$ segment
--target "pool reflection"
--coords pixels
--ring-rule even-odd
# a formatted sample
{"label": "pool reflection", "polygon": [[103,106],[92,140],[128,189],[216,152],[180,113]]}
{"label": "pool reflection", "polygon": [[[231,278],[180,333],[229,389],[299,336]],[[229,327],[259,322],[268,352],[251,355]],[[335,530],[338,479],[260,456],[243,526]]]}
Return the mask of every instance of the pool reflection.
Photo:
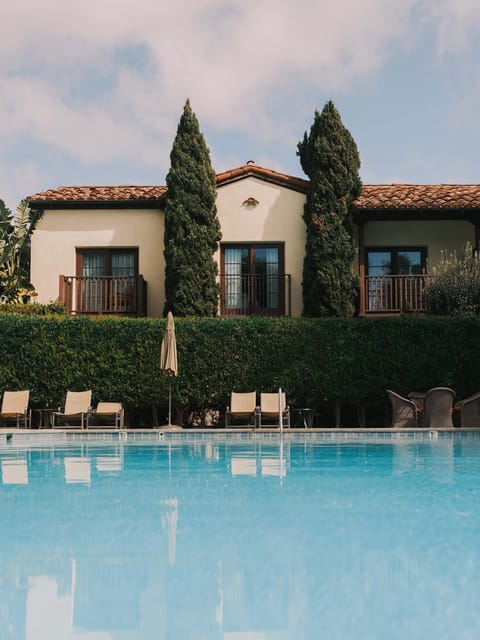
{"label": "pool reflection", "polygon": [[[456,554],[458,568],[448,582],[442,536],[450,526],[462,532],[464,543],[475,537],[479,524],[452,512],[450,501],[460,513],[469,513],[470,506],[458,499],[458,490],[442,494],[442,523],[432,508],[436,489],[456,483],[456,471],[478,462],[478,449],[468,463],[462,455],[462,445],[446,442],[393,442],[370,447],[261,441],[244,443],[137,446],[91,446],[1,451],[0,606],[0,638],[19,640],[130,639],[280,640],[318,637],[318,629],[328,629],[328,638],[385,637],[420,637],[407,625],[425,612],[424,591],[436,598],[433,615],[446,593],[453,608],[469,620],[468,602],[480,594],[474,584],[478,553]],[[414,520],[408,505],[421,494],[427,481],[430,503],[423,517]],[[403,604],[385,603],[385,594],[395,591]],[[465,590],[453,588],[467,583],[471,590],[465,600]],[[398,619],[399,633],[392,632],[392,619]],[[426,456],[433,447],[437,457]]]}

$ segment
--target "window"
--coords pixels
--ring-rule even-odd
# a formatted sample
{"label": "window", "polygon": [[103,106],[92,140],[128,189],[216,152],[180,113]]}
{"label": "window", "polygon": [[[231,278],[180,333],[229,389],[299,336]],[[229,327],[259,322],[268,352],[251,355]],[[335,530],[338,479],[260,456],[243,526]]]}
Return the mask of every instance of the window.
{"label": "window", "polygon": [[222,315],[282,315],[284,311],[284,296],[285,285],[283,244],[234,244],[221,246],[221,289]]}
{"label": "window", "polygon": [[78,282],[77,295],[77,309],[82,312],[91,313],[126,312],[133,310],[133,299],[138,271],[138,249],[110,249],[97,248],[93,249],[77,249],[77,278]]}
{"label": "window", "polygon": [[367,304],[367,311],[390,311],[419,310],[422,306],[424,283],[422,276],[426,270],[426,258],[427,252],[425,247],[394,247],[390,248],[366,248]]}

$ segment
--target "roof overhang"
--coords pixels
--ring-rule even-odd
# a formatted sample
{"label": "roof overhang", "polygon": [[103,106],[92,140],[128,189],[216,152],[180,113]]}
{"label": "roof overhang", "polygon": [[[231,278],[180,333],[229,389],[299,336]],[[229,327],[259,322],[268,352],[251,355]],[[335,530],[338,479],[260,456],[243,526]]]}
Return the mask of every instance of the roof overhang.
{"label": "roof overhang", "polygon": [[80,209],[84,210],[115,209],[164,209],[164,202],[165,198],[144,200],[140,199],[132,200],[91,200],[87,201],[77,200],[43,200],[28,199],[29,205],[32,210],[44,211],[47,210],[59,210]]}
{"label": "roof overhang", "polygon": [[428,221],[451,220],[466,220],[473,223],[480,222],[480,208],[476,209],[448,209],[444,208],[434,209],[412,209],[400,208],[396,209],[388,208],[380,209],[382,208],[361,208],[353,207],[353,221],[357,224],[362,224],[374,221]]}
{"label": "roof overhang", "polygon": [[265,168],[254,164],[247,164],[237,168],[217,174],[217,189],[234,182],[251,177],[295,191],[302,193],[306,193],[309,183],[309,181]]}

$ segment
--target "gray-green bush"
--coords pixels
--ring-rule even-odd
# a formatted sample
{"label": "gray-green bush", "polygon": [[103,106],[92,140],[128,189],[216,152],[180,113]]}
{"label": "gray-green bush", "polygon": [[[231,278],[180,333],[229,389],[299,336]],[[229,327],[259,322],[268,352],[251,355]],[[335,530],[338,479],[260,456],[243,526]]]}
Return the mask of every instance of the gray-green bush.
{"label": "gray-green bush", "polygon": [[472,244],[466,243],[463,258],[458,258],[455,253],[442,252],[438,266],[432,269],[433,278],[428,280],[426,286],[426,293],[427,313],[434,315],[480,315],[480,257],[473,249]]}

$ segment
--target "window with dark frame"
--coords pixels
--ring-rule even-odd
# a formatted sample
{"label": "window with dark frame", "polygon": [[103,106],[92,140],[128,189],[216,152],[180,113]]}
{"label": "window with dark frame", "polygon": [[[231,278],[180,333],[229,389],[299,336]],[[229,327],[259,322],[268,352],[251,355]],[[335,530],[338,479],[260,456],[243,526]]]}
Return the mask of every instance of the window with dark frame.
{"label": "window with dark frame", "polygon": [[424,282],[420,276],[426,273],[427,247],[414,247],[402,246],[400,247],[371,247],[365,249],[365,271],[367,278],[366,302],[368,311],[392,311],[417,310],[421,308],[424,289]]}
{"label": "window with dark frame", "polygon": [[234,243],[221,245],[221,309],[222,315],[283,315],[285,306],[284,247],[283,243]]}
{"label": "window with dark frame", "polygon": [[133,310],[136,279],[138,272],[138,248],[76,248],[76,273],[79,284],[77,288],[77,309],[86,313],[119,312],[128,312]]}

